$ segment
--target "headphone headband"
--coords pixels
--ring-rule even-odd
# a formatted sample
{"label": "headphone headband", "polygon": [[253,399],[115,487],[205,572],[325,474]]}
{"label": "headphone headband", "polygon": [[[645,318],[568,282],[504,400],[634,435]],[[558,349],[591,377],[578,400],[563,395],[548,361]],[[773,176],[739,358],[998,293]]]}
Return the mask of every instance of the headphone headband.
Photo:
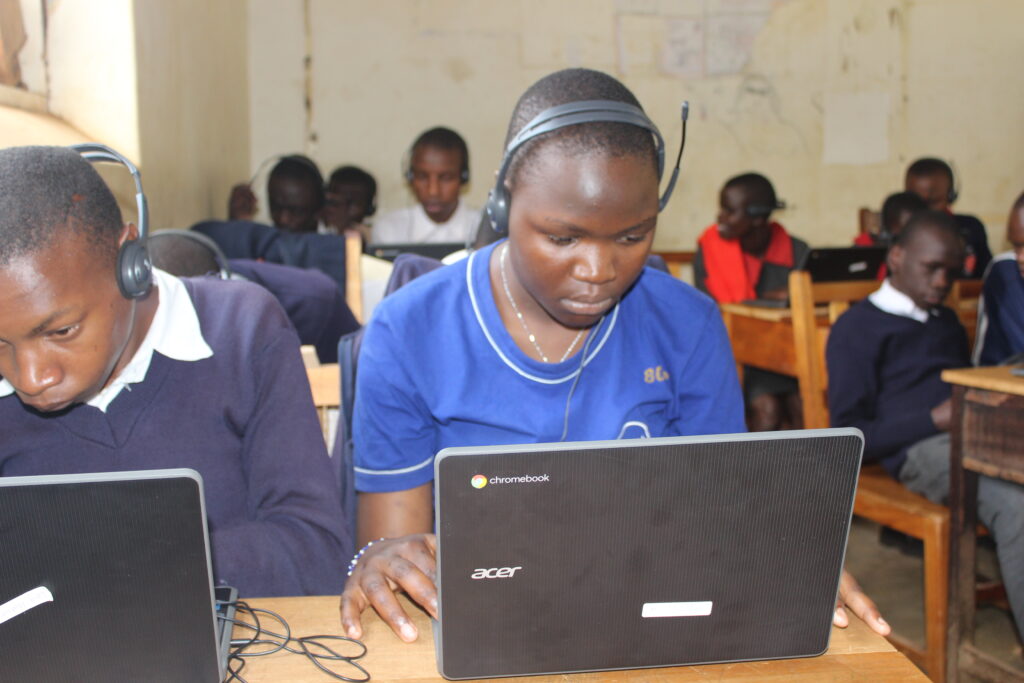
{"label": "headphone headband", "polygon": [[179,237],[200,245],[210,251],[219,269],[218,277],[223,280],[230,280],[233,274],[228,259],[216,241],[207,235],[192,230],[172,229],[166,229],[155,232],[150,240],[159,240],[163,238]]}
{"label": "headphone headband", "polygon": [[141,176],[135,164],[111,147],[98,143],[80,143],[69,146],[90,163],[101,162],[117,163],[127,168],[133,179],[136,191],[137,217],[139,234],[137,239],[129,240],[122,244],[118,252],[116,270],[117,284],[123,296],[130,299],[143,297],[149,290],[152,282],[152,267],[145,246],[149,231],[148,203],[143,190]]}
{"label": "headphone headband", "polygon": [[[516,151],[527,142],[540,136],[558,129],[573,125],[596,122],[624,123],[645,129],[654,136],[656,148],[659,184],[664,172],[664,140],[657,127],[639,107],[618,101],[606,100],[581,100],[552,107],[542,111],[527,123],[508,143],[497,174],[495,186],[490,192],[486,208],[493,229],[500,234],[506,232],[508,227],[509,199],[505,181],[512,158]],[[679,152],[671,178],[659,201],[659,212],[664,209],[673,191],[678,176],[684,144],[689,104],[684,102],[681,108],[682,134]]]}

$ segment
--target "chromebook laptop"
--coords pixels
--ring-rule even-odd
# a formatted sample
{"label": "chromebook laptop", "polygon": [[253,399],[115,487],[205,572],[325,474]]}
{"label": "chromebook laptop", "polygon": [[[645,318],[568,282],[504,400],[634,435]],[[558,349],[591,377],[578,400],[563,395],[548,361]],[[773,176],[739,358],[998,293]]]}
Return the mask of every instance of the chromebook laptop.
{"label": "chromebook laptop", "polygon": [[[214,611],[230,619],[229,606],[214,604],[202,483],[198,472],[178,469],[95,474],[0,478],[0,681],[137,681],[213,683],[223,680],[230,630]],[[238,594],[230,590],[221,598],[232,603]]]}
{"label": "chromebook laptop", "polygon": [[809,271],[812,282],[824,282],[877,279],[879,269],[885,261],[887,251],[886,247],[858,247],[825,248],[811,249],[807,256],[803,268]]}
{"label": "chromebook laptop", "polygon": [[366,250],[369,255],[390,261],[394,261],[400,254],[411,253],[440,260],[452,253],[466,248],[466,244],[461,242],[433,243],[418,243],[374,243],[369,245]]}
{"label": "chromebook laptop", "polygon": [[855,428],[752,434],[444,449],[435,458],[435,506],[438,535],[439,622],[435,625],[438,670],[448,679],[478,678],[814,656],[827,650],[863,446],[863,435]]}

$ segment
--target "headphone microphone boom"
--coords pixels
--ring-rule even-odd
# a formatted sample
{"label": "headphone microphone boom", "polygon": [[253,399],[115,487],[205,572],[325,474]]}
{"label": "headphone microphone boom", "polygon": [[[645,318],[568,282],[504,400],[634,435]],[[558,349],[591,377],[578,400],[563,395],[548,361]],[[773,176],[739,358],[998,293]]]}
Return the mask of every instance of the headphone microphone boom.
{"label": "headphone microphone boom", "polygon": [[127,168],[131,175],[135,184],[139,234],[137,239],[125,241],[119,249],[116,264],[116,279],[120,291],[125,298],[134,299],[143,297],[150,289],[152,282],[152,266],[146,248],[146,242],[149,232],[148,203],[143,191],[140,173],[135,165],[123,155],[108,146],[97,143],[82,143],[69,146],[90,163],[103,162],[117,163]]}
{"label": "headphone microphone boom", "polygon": [[[495,233],[506,234],[508,229],[510,197],[505,180],[511,160],[517,150],[531,140],[552,131],[572,125],[596,122],[626,123],[648,130],[655,139],[659,184],[664,172],[664,141],[657,127],[639,107],[622,102],[609,100],[584,100],[551,107],[541,112],[525,125],[507,145],[496,179],[495,185],[489,194],[485,210]],[[681,106],[681,141],[675,165],[666,188],[659,201],[659,212],[665,208],[674,189],[679,174],[681,159],[685,145],[689,103],[685,100]]]}

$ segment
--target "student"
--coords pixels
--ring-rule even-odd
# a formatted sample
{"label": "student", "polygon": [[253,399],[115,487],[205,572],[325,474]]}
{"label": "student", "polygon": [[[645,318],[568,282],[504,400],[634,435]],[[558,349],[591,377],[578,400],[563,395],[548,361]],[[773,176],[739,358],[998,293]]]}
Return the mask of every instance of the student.
{"label": "student", "polygon": [[[784,300],[788,298],[788,274],[806,259],[809,249],[805,242],[792,236],[777,222],[769,220],[779,204],[774,188],[767,178],[757,173],[746,173],[727,180],[720,192],[718,222],[706,228],[699,240],[694,265],[694,275],[697,288],[713,297],[719,304],[751,300]],[[748,425],[752,431],[772,431],[788,426],[800,428],[802,419],[797,382],[794,378],[752,367],[744,368],[744,393],[749,412]]]}
{"label": "student", "polygon": [[964,214],[953,214],[951,207],[958,197],[958,193],[952,169],[946,162],[936,158],[919,158],[908,167],[905,177],[905,189],[919,195],[932,209],[946,212],[953,217],[966,247],[964,270],[962,276],[968,278],[981,278],[992,258],[984,225],[975,216]]}
{"label": "student", "polygon": [[[650,131],[633,124],[594,121],[556,129],[525,143],[504,161],[508,221],[501,220],[501,204],[494,201],[496,221],[508,238],[475,252],[467,259],[424,275],[382,301],[366,330],[359,362],[354,422],[360,544],[384,538],[360,550],[341,601],[342,624],[350,636],[359,637],[361,611],[372,605],[404,641],[415,640],[417,632],[391,592],[397,586],[435,615],[432,467],[434,453],[445,446],[647,437],[743,431],[742,402],[722,318],[711,300],[669,275],[643,267],[654,237],[659,207],[655,145]],[[631,92],[611,76],[585,69],[568,69],[542,78],[519,99],[509,127],[508,141],[540,113],[560,104],[610,99],[640,107]],[[847,576],[842,592],[875,628],[888,632],[873,606]]]}
{"label": "student", "polygon": [[445,127],[436,127],[422,133],[412,145],[405,177],[419,204],[415,206],[388,212],[379,218],[373,228],[373,243],[446,242],[466,243],[475,233],[481,212],[468,208],[461,200],[460,195],[463,187],[469,180],[469,155],[466,143],[458,133]]}
{"label": "student", "polygon": [[338,359],[338,340],[345,334],[356,331],[360,327],[337,285],[332,279],[320,271],[248,259],[226,259],[215,242],[202,233],[195,231],[160,230],[147,239],[147,248],[153,265],[168,273],[181,277],[195,277],[213,274],[221,278],[253,282],[270,292],[282,307],[297,333],[301,344],[314,346],[320,363],[336,363]]}
{"label": "student", "polygon": [[144,266],[128,278],[115,274],[120,252],[140,234],[134,225],[123,224],[115,199],[96,171],[76,151],[59,147],[25,147],[0,150],[0,377],[0,476],[14,476],[187,467],[203,475],[215,582],[234,586],[246,596],[322,594],[341,588],[339,572],[350,548],[340,506],[337,474],[326,452],[294,332],[272,295],[255,285],[206,279],[181,280],[155,269],[151,285]]}
{"label": "student", "polygon": [[377,183],[371,174],[355,166],[341,166],[333,171],[328,182],[321,231],[336,234],[344,234],[351,229],[358,232],[364,244],[368,244],[371,236],[371,227],[364,222],[376,212]]}
{"label": "student", "polygon": [[902,230],[913,215],[917,213],[928,209],[928,205],[918,194],[906,191],[890,194],[884,201],[880,214],[880,229],[877,234],[869,233],[860,233],[854,241],[855,246],[877,246],[888,247],[892,241]]}
{"label": "student", "polygon": [[[269,209],[273,225],[282,231],[304,233],[317,232],[325,199],[323,178],[315,162],[303,155],[294,154],[282,157],[276,164],[269,175],[267,189]],[[257,198],[248,184],[234,186],[229,201],[229,220],[252,220],[257,210]]]}
{"label": "student", "polygon": [[998,256],[991,263],[984,282],[979,318],[978,338],[973,359],[977,365],[994,365],[1005,361],[1012,356],[1024,353],[1024,193],[1013,204],[1008,220],[1007,239],[1014,250]]}
{"label": "student", "polygon": [[[966,334],[955,313],[941,304],[962,268],[964,247],[954,220],[944,212],[930,211],[915,215],[891,247],[888,258],[889,277],[877,292],[855,305],[837,320],[828,338],[826,357],[829,376],[828,397],[832,425],[856,427],[865,432],[865,462],[877,461],[909,489],[936,502],[945,502],[949,494],[951,389],[940,377],[943,369],[969,365]],[[980,476],[978,516],[993,534],[1009,599],[1019,632],[1024,624],[1024,491],[1021,485]]]}
{"label": "student", "polygon": [[805,242],[791,235],[777,222],[769,219],[779,203],[773,186],[767,178],[757,173],[745,173],[728,180],[720,191],[719,200],[720,206],[717,222],[705,229],[698,241],[698,248],[694,263],[694,275],[697,288],[713,297],[719,304],[758,299],[787,299],[789,272],[806,258],[809,248]]}

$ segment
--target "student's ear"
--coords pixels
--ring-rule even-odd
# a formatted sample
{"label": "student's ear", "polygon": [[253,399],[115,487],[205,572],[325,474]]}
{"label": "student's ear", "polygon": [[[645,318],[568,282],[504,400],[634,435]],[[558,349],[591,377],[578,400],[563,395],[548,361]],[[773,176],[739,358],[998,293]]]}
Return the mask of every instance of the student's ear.
{"label": "student's ear", "polygon": [[125,242],[138,239],[139,233],[138,229],[134,223],[126,222],[123,227],[118,242],[118,246],[119,248],[125,244]]}
{"label": "student's ear", "polygon": [[893,245],[889,250],[886,259],[886,264],[889,275],[899,272],[900,269],[905,256],[905,249],[900,245]]}

